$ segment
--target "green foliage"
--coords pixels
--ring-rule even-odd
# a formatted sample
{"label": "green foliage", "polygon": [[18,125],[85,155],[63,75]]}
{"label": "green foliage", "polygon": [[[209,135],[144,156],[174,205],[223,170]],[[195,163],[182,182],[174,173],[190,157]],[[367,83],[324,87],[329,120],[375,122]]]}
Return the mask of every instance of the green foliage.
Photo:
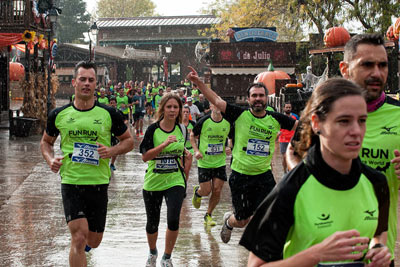
{"label": "green foliage", "polygon": [[86,11],[86,3],[82,0],[55,0],[55,6],[59,7],[62,11],[58,18],[56,32],[57,38],[60,43],[79,43],[83,37],[83,32],[87,32],[89,27],[90,15]]}
{"label": "green foliage", "polygon": [[99,17],[132,17],[151,16],[155,16],[155,4],[150,0],[99,0],[97,8],[97,12],[96,12]]}

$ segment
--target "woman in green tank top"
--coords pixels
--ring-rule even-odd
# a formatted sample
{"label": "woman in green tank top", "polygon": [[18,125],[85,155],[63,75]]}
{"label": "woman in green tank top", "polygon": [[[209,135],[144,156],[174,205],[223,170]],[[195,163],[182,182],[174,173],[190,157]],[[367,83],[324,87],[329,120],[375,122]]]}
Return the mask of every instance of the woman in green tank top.
{"label": "woman in green tank top", "polygon": [[361,87],[344,79],[329,79],[316,88],[302,114],[301,121],[300,141],[295,144],[296,151],[303,157],[303,161],[295,168],[291,170],[261,204],[246,229],[239,243],[250,250],[248,266],[350,266],[354,267],[369,266],[390,266],[390,253],[386,245],[389,202],[389,192],[385,177],[377,171],[361,163],[359,155],[366,128],[367,110]]}

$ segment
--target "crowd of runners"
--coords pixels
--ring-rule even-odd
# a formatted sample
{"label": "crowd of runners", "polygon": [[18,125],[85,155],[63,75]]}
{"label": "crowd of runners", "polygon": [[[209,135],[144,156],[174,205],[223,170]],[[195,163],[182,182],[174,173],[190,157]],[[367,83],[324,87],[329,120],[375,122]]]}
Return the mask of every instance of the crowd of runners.
{"label": "crowd of runners", "polygon": [[[41,142],[42,154],[53,172],[61,172],[62,196],[66,220],[71,234],[70,266],[86,266],[86,253],[100,245],[105,227],[107,208],[107,189],[116,156],[132,151],[134,140],[129,129],[129,123],[134,126],[143,161],[149,164],[144,174],[143,197],[147,217],[146,230],[149,251],[146,266],[156,266],[158,255],[157,243],[161,207],[164,198],[167,208],[167,226],[164,251],[161,258],[161,266],[172,266],[172,254],[179,232],[180,214],[191,167],[197,165],[198,183],[190,194],[192,204],[197,210],[204,202],[203,197],[209,196],[203,223],[208,226],[220,225],[221,242],[229,243],[234,228],[246,228],[239,244],[250,250],[248,266],[394,266],[394,251],[397,234],[397,209],[400,169],[400,104],[384,94],[388,70],[388,60],[382,37],[376,34],[361,34],[353,37],[345,46],[344,60],[339,64],[343,78],[328,79],[316,87],[300,117],[292,113],[290,103],[285,103],[284,114],[271,111],[267,106],[268,89],[261,83],[250,84],[246,90],[248,107],[240,107],[227,102],[204,84],[195,69],[191,68],[186,80],[174,90],[162,83],[150,84],[127,82],[96,89],[96,65],[90,61],[77,63],[72,83],[76,91],[71,103],[50,112],[46,129]],[[220,221],[211,216],[218,204],[225,181],[228,181],[232,199],[232,211],[226,213]],[[281,153],[286,155],[283,166],[286,173],[278,185],[272,173],[271,163],[278,135]],[[53,145],[59,134],[63,157],[54,156]],[[226,156],[232,154],[231,173],[228,179],[226,172]],[[143,134],[143,117],[149,118],[149,125]]]}

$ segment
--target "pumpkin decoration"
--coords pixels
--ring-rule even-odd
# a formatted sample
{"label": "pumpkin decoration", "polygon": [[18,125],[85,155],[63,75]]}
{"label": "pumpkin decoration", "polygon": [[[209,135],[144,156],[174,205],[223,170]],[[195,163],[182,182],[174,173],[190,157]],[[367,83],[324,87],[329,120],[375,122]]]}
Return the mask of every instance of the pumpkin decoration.
{"label": "pumpkin decoration", "polygon": [[395,40],[395,38],[393,30],[393,25],[389,26],[389,27],[386,33],[386,36],[388,40],[393,41]]}
{"label": "pumpkin decoration", "polygon": [[272,64],[272,62],[270,62],[269,66],[267,71],[258,74],[255,78],[254,82],[256,83],[260,82],[264,84],[267,87],[269,95],[274,94],[275,92],[275,80],[278,79],[289,79],[290,81],[290,76],[285,72],[284,71],[274,70],[274,68]]}
{"label": "pumpkin decoration", "polygon": [[348,40],[350,40],[350,35],[348,31],[345,28],[341,27],[332,27],[327,30],[324,36],[324,42],[327,48],[328,47],[332,47],[341,46],[345,45]]}
{"label": "pumpkin decoration", "polygon": [[17,62],[9,62],[9,73],[10,81],[18,81],[22,79],[25,75],[25,69],[23,65]]}
{"label": "pumpkin decoration", "polygon": [[396,21],[393,26],[393,34],[395,38],[396,39],[398,40],[399,39],[400,25],[400,17],[396,19]]}

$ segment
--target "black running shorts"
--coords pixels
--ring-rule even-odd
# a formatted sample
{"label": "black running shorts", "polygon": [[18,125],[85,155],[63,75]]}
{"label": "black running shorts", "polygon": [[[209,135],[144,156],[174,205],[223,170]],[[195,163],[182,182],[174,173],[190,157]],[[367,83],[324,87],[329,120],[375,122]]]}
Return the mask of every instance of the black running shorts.
{"label": "black running shorts", "polygon": [[233,170],[229,178],[229,183],[231,191],[233,208],[234,208],[235,218],[238,220],[244,220],[250,218],[254,213],[259,204],[260,204],[273,188],[276,184],[271,170],[261,174],[257,175],[244,175]]}
{"label": "black running shorts", "polygon": [[199,183],[202,183],[210,181],[214,178],[216,178],[220,179],[224,181],[227,181],[226,171],[226,167],[225,165],[217,168],[204,168],[198,167],[198,179]]}
{"label": "black running shorts", "polygon": [[108,197],[108,184],[100,185],[81,185],[61,184],[61,189],[66,222],[68,223],[73,220],[81,218],[87,218],[90,232],[96,232],[100,233],[104,232],[106,220]]}

